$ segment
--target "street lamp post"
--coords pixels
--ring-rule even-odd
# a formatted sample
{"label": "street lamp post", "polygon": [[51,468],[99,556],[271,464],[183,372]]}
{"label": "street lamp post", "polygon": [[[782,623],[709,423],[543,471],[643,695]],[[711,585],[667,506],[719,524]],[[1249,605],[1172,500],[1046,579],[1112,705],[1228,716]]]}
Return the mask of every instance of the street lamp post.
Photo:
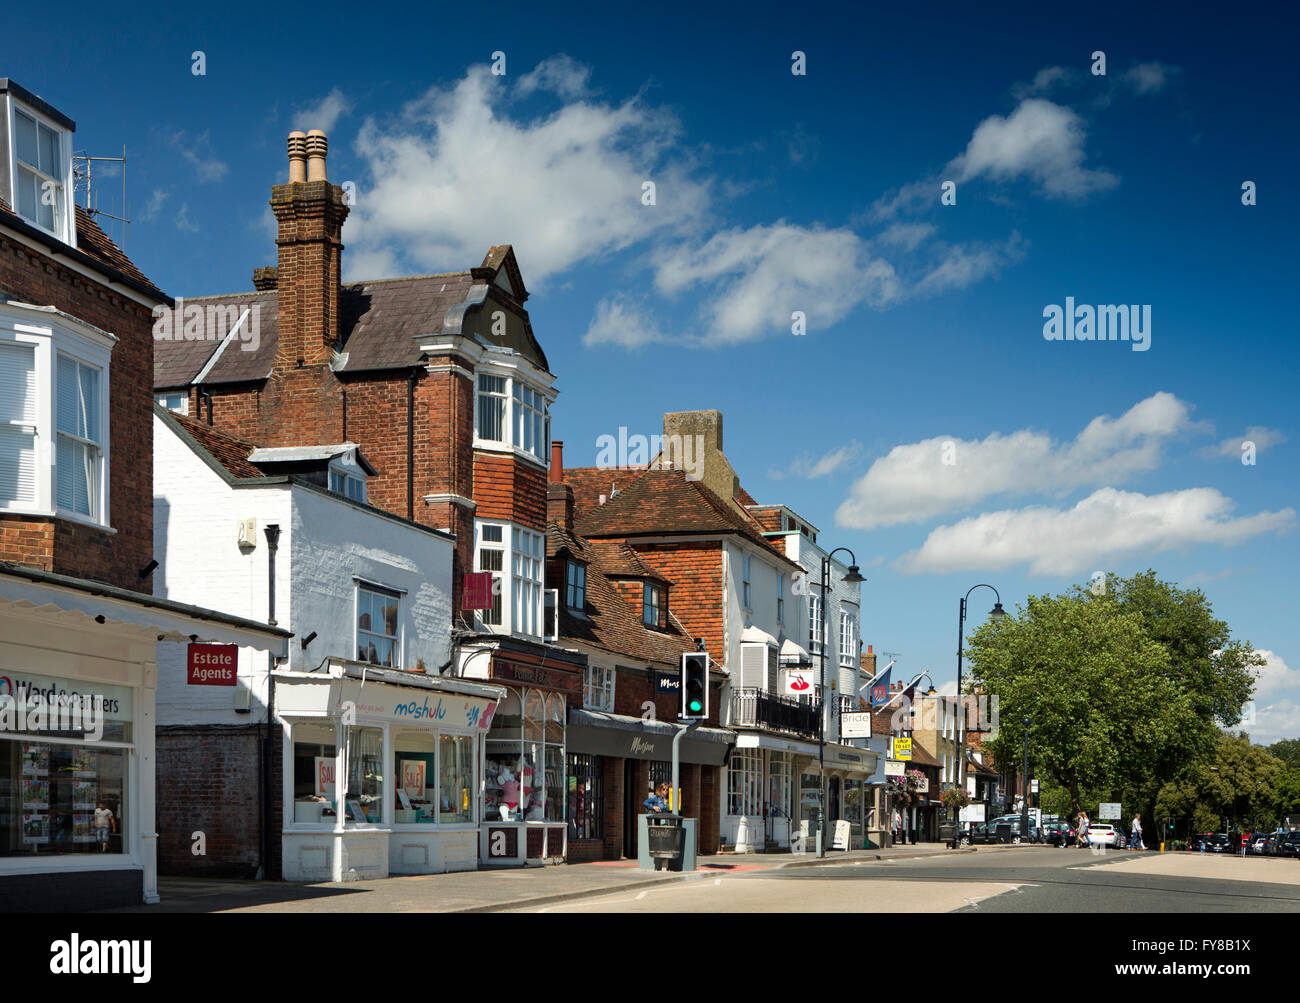
{"label": "street lamp post", "polygon": [[830,573],[832,557],[841,550],[849,555],[851,561],[848,572],[843,581],[849,584],[858,584],[866,581],[856,563],[856,557],[850,549],[841,547],[824,556],[821,562],[821,591],[823,636],[820,648],[819,682],[822,704],[819,710],[819,762],[820,796],[818,815],[818,830],[819,838],[817,852],[819,858],[824,857],[826,848],[825,820],[827,797],[827,784],[824,765],[826,705],[825,668],[826,649],[829,635],[827,621],[827,599],[830,588]]}
{"label": "street lamp post", "polygon": [[986,587],[995,592],[995,605],[989,614],[990,619],[1001,620],[1006,616],[1000,601],[1000,595],[995,587],[981,583],[972,587],[960,601],[959,608],[959,630],[958,635],[956,704],[959,710],[954,726],[957,749],[959,753],[956,779],[959,787],[965,790],[965,766],[964,735],[965,717],[962,696],[963,652],[964,646],[964,621],[966,617],[967,602],[971,593],[979,588]]}
{"label": "street lamp post", "polygon": [[1022,842],[1028,842],[1029,794],[1030,789],[1028,756],[1029,750],[1029,729],[1031,722],[1031,718],[1027,716],[1023,718],[1024,734],[1023,763],[1023,789],[1021,823],[1021,836]]}

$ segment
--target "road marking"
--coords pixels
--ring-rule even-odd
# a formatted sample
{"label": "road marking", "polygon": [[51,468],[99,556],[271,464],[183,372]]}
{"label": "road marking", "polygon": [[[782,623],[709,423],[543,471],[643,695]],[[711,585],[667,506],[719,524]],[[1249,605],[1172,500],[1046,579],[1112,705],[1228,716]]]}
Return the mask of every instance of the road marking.
{"label": "road marking", "polygon": [[648,889],[642,891],[636,895],[635,900],[639,901],[645,897],[648,893]]}

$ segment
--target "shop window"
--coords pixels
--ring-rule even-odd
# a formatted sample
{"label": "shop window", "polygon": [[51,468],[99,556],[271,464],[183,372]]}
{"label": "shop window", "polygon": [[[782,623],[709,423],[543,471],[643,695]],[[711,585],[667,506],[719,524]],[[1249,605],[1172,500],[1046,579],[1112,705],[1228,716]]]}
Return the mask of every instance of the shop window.
{"label": "shop window", "polygon": [[583,755],[569,755],[568,760],[568,814],[570,839],[598,839],[602,837],[602,820],[604,809],[603,759],[597,756]]}
{"label": "shop window", "polygon": [[772,752],[770,756],[767,812],[778,817],[790,818],[791,813],[791,761],[788,753]]}
{"label": "shop window", "polygon": [[383,729],[374,727],[350,726],[346,728],[348,745],[346,805],[348,821],[358,823],[378,823],[383,821],[384,780]]}
{"label": "shop window", "polygon": [[400,595],[374,586],[358,584],[357,589],[357,660],[387,667],[401,667],[401,648],[399,632]]}
{"label": "shop window", "polygon": [[0,739],[0,858],[81,854],[124,853],[128,847],[126,787],[129,750],[93,745],[34,742]]}
{"label": "shop window", "polygon": [[527,689],[521,693],[510,691],[493,718],[492,728],[485,741],[484,821],[563,821],[565,809],[565,763],[563,755],[565,705],[563,696]]}
{"label": "shop window", "polygon": [[471,792],[473,788],[473,767],[474,737],[441,735],[439,739],[439,774],[438,779],[439,819],[440,823],[467,823],[473,821],[471,801]]}
{"label": "shop window", "polygon": [[432,824],[438,822],[437,753],[437,739],[433,732],[421,729],[396,732],[393,739],[395,779],[393,787],[396,798],[394,805],[394,822]]}
{"label": "shop window", "polygon": [[762,810],[761,787],[761,758],[759,752],[752,750],[738,750],[733,752],[728,767],[728,814],[754,816],[760,815]]}
{"label": "shop window", "polygon": [[327,822],[332,825],[335,818],[336,785],[335,780],[336,757],[335,732],[333,727],[322,724],[299,724],[292,727],[293,751],[293,770],[294,822],[299,824]]}

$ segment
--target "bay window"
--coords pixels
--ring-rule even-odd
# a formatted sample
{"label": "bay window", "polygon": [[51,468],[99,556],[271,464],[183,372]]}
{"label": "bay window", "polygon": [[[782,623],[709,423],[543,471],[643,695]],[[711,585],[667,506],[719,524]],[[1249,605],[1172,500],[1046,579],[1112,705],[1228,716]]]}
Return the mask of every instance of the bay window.
{"label": "bay window", "polygon": [[18,511],[30,514],[63,517],[108,526],[108,460],[109,358],[116,339],[111,335],[43,308],[9,302],[0,304],[0,511]]}
{"label": "bay window", "polygon": [[544,464],[548,462],[550,428],[547,397],[541,391],[515,375],[478,373],[475,438],[482,444],[507,446]]}
{"label": "bay window", "polygon": [[[476,522],[476,570],[494,572],[493,608],[479,612],[484,627],[509,628],[510,632],[541,639],[543,627],[543,595],[545,544],[543,536],[510,523]],[[510,559],[509,578],[507,582],[505,563],[507,553]]]}
{"label": "bay window", "polygon": [[810,593],[808,598],[810,653],[816,654],[821,652],[824,644],[823,600],[822,595]]}

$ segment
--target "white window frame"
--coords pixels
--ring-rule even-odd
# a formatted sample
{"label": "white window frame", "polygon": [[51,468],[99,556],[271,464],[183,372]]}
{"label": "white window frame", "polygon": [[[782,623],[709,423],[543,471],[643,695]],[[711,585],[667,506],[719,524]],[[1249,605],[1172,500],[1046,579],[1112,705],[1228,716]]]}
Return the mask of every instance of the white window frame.
{"label": "white window frame", "polygon": [[[586,594],[587,566],[583,563],[570,558],[565,561],[564,601],[567,608],[576,613],[584,615]],[[573,601],[577,592],[577,603]],[[580,582],[575,580],[581,578]]]}
{"label": "white window frame", "polygon": [[584,684],[583,705],[584,709],[613,712],[615,699],[616,669],[612,666],[604,666],[589,662],[584,674]]}
{"label": "white window frame", "polygon": [[[505,576],[508,570],[509,530],[509,523],[476,521],[475,531],[474,568],[476,572],[487,571],[493,575],[493,585],[492,592],[494,603],[494,622],[487,619],[484,614],[490,612],[483,610],[474,611],[483,630],[504,630],[504,626],[507,622]],[[485,549],[500,554],[500,568],[483,568],[482,554]],[[501,531],[501,540],[486,540],[484,530],[487,526]]]}
{"label": "white window frame", "polygon": [[[3,166],[8,173],[13,212],[27,223],[75,247],[75,230],[72,175],[72,146],[71,135],[67,128],[40,113],[10,93],[8,97],[8,111],[6,124],[9,140],[9,162]],[[37,140],[39,149],[39,127],[43,125],[57,135],[59,140],[59,177],[51,175],[23,161],[21,169],[17,147],[17,118],[20,113],[38,123]],[[51,229],[21,214],[17,194],[20,169],[32,171],[40,178],[54,183],[62,197],[62,213],[60,217],[56,203],[55,227]]]}
{"label": "white window frame", "polygon": [[[500,595],[501,624],[487,624],[479,614],[478,619],[483,629],[490,632],[516,635],[541,641],[544,635],[545,539],[544,534],[513,523],[496,520],[476,520],[474,562],[475,571],[492,570],[481,568],[482,549],[502,551],[503,570],[494,572],[494,595]],[[483,541],[484,527],[500,527],[502,541]]]}
{"label": "white window frame", "polygon": [[[481,367],[474,372],[474,448],[495,451],[505,450],[529,461],[545,467],[549,465],[550,441],[550,423],[549,408],[553,402],[553,394],[512,370],[490,367]],[[502,425],[502,438],[489,438],[484,435],[481,419],[481,401],[484,396],[503,400]],[[504,380],[504,393],[480,391],[480,378],[486,376]],[[540,400],[541,410],[524,401],[525,391],[535,396],[534,404]],[[536,448],[530,450],[523,445],[531,434]],[[525,434],[520,435],[520,420],[529,420]]]}
{"label": "white window frame", "polygon": [[752,603],[751,556],[745,552],[742,556],[742,608],[748,611],[752,611]]}
{"label": "white window frame", "polygon": [[823,650],[824,642],[824,628],[823,609],[824,597],[818,592],[809,591],[808,596],[809,604],[809,654],[817,654]]}
{"label": "white window frame", "polygon": [[784,626],[785,603],[784,584],[784,575],[778,575],[777,582],[776,617],[778,624]]}
{"label": "white window frame", "polygon": [[760,750],[745,750],[735,749],[728,762],[727,783],[727,815],[735,817],[760,815],[762,811],[765,778]]}
{"label": "white window frame", "polygon": [[163,393],[155,394],[155,402],[166,409],[182,415],[188,415],[188,393],[183,390]]}
{"label": "white window frame", "polygon": [[[649,581],[642,581],[642,625],[656,630],[666,630],[668,609],[667,604],[667,589],[660,583]],[[654,620],[646,618],[652,609],[655,614]],[[654,602],[649,601],[653,596]]]}
{"label": "white window frame", "polygon": [[[368,504],[367,478],[360,466],[341,460],[335,460],[328,465],[327,486],[331,492],[362,504]],[[336,487],[336,480],[342,484]],[[353,493],[354,485],[358,493]]]}
{"label": "white window frame", "polygon": [[[0,341],[33,346],[36,389],[35,430],[35,454],[36,474],[35,497],[30,501],[0,501],[0,511],[64,519],[113,532],[110,522],[111,504],[111,354],[118,340],[113,335],[48,308],[14,303],[0,303]],[[60,354],[99,372],[98,445],[98,480],[90,516],[57,506],[57,360]]]}
{"label": "white window frame", "polygon": [[857,613],[848,609],[842,609],[840,615],[840,633],[839,664],[843,667],[855,667],[858,635]]}
{"label": "white window frame", "polygon": [[[353,650],[358,651],[360,647],[360,638],[363,633],[386,639],[395,641],[394,665],[390,668],[399,669],[404,668],[404,627],[402,611],[402,605],[405,599],[405,592],[382,584],[354,578],[354,637]],[[391,635],[372,629],[363,631],[359,624],[360,616],[361,595],[363,591],[394,600],[397,604],[396,635]],[[362,662],[367,661],[358,657],[357,661]],[[367,663],[379,665],[381,663]]]}

